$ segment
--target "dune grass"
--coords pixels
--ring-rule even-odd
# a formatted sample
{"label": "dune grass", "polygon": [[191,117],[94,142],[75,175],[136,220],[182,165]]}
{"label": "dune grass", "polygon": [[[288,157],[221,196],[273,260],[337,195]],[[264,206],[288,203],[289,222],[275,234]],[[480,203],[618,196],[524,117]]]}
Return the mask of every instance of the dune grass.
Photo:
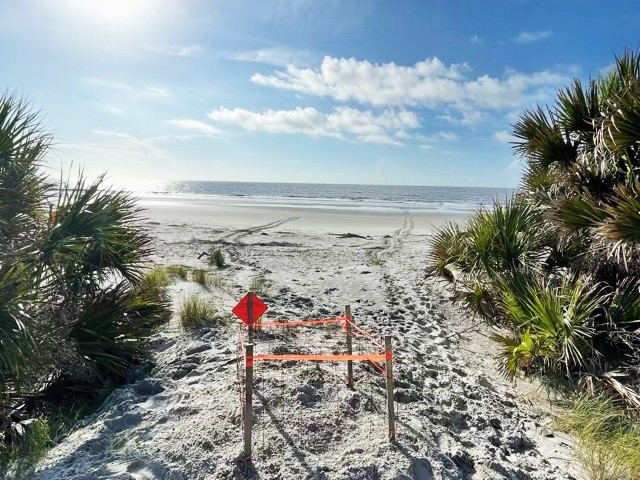
{"label": "dune grass", "polygon": [[194,269],[191,273],[191,277],[193,281],[203,286],[208,286],[209,279],[208,276],[207,271],[203,269]]}
{"label": "dune grass", "polygon": [[258,295],[267,295],[273,283],[262,276],[255,276],[252,280],[248,289]]}
{"label": "dune grass", "polygon": [[25,478],[39,460],[43,458],[54,443],[52,439],[52,429],[48,420],[41,418],[35,418],[30,424],[25,426],[25,432],[21,440],[18,444],[9,444],[0,449],[0,472],[8,473],[6,478]]}
{"label": "dune grass", "polygon": [[179,318],[181,326],[185,329],[190,329],[205,326],[215,325],[218,321],[217,312],[215,307],[212,302],[195,293],[182,299],[179,312]]}
{"label": "dune grass", "polygon": [[183,280],[187,280],[188,276],[188,268],[183,265],[168,265],[166,269],[167,274],[171,276],[175,276]]}
{"label": "dune grass", "polygon": [[146,298],[157,301],[163,302],[167,300],[167,288],[170,283],[170,277],[165,267],[156,267],[146,272],[141,278],[138,288],[139,294]]}
{"label": "dune grass", "polygon": [[368,252],[366,256],[366,265],[369,266],[381,266],[384,262],[384,261],[380,254],[379,254],[375,252]]}
{"label": "dune grass", "polygon": [[611,398],[582,394],[573,400],[568,411],[557,422],[557,427],[574,435],[577,439],[576,454],[590,480],[635,480],[640,478],[640,419],[637,414],[633,415],[628,409],[621,408]]}
{"label": "dune grass", "polygon": [[209,274],[208,279],[208,285],[212,287],[220,289],[225,290],[228,284],[227,280],[224,277],[220,275],[214,274]]}

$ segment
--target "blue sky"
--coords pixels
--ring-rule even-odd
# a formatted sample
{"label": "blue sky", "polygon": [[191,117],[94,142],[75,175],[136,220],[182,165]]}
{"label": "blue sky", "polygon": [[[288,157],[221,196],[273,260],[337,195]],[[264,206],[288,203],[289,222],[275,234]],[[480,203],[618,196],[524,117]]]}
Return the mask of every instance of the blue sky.
{"label": "blue sky", "polygon": [[45,125],[55,136],[56,144],[51,160],[52,170],[73,163],[92,175],[107,171],[114,182],[165,180],[217,180],[484,186],[516,186],[521,169],[509,146],[511,124],[527,107],[551,102],[558,88],[572,79],[601,74],[626,47],[639,47],[640,10],[636,1],[453,1],[283,0],[279,1],[147,0],[0,0],[0,70],[4,88],[24,95],[46,112]]}

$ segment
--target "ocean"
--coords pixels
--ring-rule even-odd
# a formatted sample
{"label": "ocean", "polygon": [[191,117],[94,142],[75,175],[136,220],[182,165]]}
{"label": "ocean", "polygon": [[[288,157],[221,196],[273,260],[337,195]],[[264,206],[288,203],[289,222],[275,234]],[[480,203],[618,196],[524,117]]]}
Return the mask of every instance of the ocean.
{"label": "ocean", "polygon": [[483,205],[491,205],[494,201],[503,202],[514,193],[516,189],[504,188],[422,186],[368,185],[293,183],[222,182],[206,181],[173,181],[132,188],[133,193],[140,196],[169,197],[216,197],[225,199],[227,204],[258,205],[268,205],[274,207],[294,207],[334,209],[465,212],[472,211]]}

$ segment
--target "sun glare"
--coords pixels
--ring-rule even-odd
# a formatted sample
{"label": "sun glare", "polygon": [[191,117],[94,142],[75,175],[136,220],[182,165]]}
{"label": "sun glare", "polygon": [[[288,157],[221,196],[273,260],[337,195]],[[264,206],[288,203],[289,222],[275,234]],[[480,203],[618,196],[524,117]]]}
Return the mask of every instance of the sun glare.
{"label": "sun glare", "polygon": [[79,15],[86,17],[93,17],[108,23],[117,24],[125,24],[135,22],[141,20],[144,13],[150,7],[152,2],[148,0],[71,0],[71,5]]}

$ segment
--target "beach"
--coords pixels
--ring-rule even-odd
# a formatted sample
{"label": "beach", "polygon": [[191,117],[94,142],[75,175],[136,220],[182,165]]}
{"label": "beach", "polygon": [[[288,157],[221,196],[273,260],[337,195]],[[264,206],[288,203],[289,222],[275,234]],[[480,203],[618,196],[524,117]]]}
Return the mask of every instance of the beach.
{"label": "beach", "polygon": [[[464,212],[388,209],[324,208],[296,205],[279,206],[255,199],[152,197],[140,198],[153,239],[155,264],[207,268],[207,253],[218,247],[224,252],[228,267],[210,272],[224,281],[212,288],[174,278],[170,290],[175,313],[186,295],[194,293],[213,301],[222,320],[219,325],[186,332],[178,324],[177,315],[153,337],[153,369],[112,393],[98,411],[84,420],[41,461],[33,478],[198,479],[409,479],[581,479],[572,456],[571,440],[553,429],[548,403],[539,387],[526,381],[508,382],[497,371],[489,328],[457,307],[446,288],[426,272],[429,239],[434,228],[448,221],[465,221]],[[354,364],[355,389],[347,389],[338,364],[305,362],[265,363],[256,368],[255,434],[253,462],[243,461],[237,354],[238,320],[229,313],[258,277],[267,285],[261,295],[269,308],[262,321],[338,317],[348,304],[357,325],[372,335],[390,335],[393,341],[397,435],[395,443],[388,442],[385,410],[384,379],[365,363]],[[308,353],[342,344],[340,332],[304,327],[302,331],[278,339]]]}

